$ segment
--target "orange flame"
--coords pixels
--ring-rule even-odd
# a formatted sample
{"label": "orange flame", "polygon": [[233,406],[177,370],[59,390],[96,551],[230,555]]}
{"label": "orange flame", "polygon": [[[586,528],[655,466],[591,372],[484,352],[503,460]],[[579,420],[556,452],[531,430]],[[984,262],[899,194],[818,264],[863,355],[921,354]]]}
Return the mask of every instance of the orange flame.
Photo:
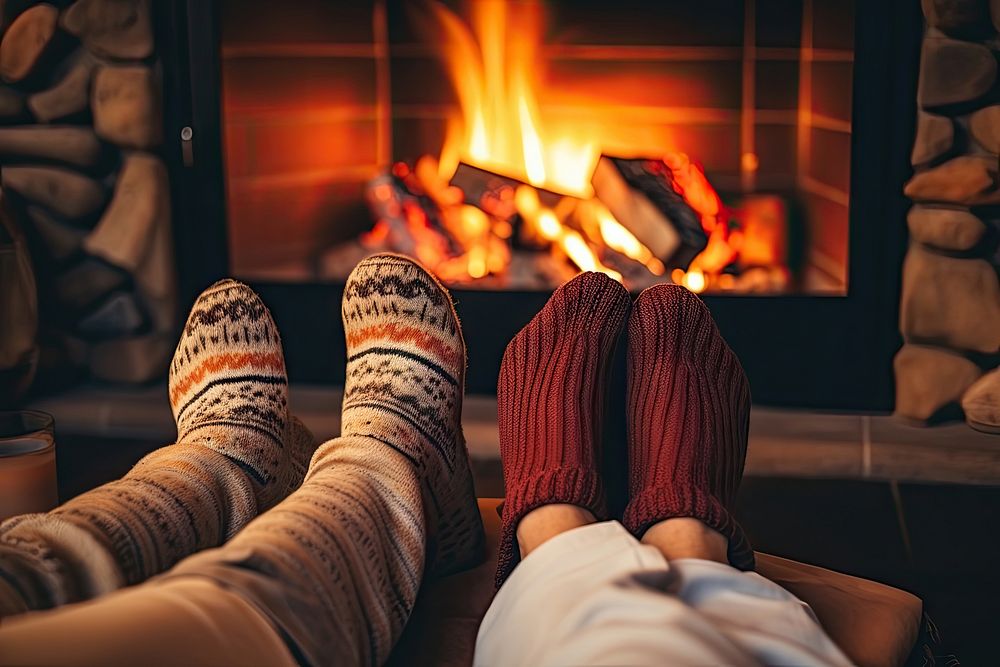
{"label": "orange flame", "polygon": [[536,191],[529,186],[522,185],[515,191],[515,205],[522,218],[540,238],[555,244],[580,270],[602,272],[621,283],[623,276],[617,271],[604,265],[587,242],[577,231],[568,228],[563,224],[555,210],[541,205]]}
{"label": "orange flame", "polygon": [[589,209],[592,215],[596,218],[599,234],[603,243],[612,249],[632,259],[642,263],[655,275],[659,276],[665,274],[665,265],[623,225],[619,222],[605,205],[595,198],[586,202],[585,209]]}
{"label": "orange flame", "polygon": [[[603,260],[632,274],[633,267],[621,264],[621,255],[644,265],[653,276],[663,276],[668,268],[595,196],[590,182],[602,148],[621,149],[621,122],[608,105],[596,104],[596,123],[580,126],[580,118],[554,116],[558,102],[547,109],[538,102],[536,91],[544,92],[552,103],[551,87],[542,88],[544,61],[540,49],[543,33],[543,12],[540,0],[471,0],[468,23],[438,0],[429,0],[430,17],[438,30],[435,41],[457,95],[461,114],[449,119],[439,161],[425,156],[415,165],[414,175],[422,190],[442,210],[441,219],[429,220],[404,206],[406,231],[416,246],[414,254],[432,266],[448,282],[462,282],[504,272],[511,261],[512,216],[516,210],[524,224],[519,228],[522,241],[532,248],[550,248],[554,259],[570,261],[583,271],[601,271],[621,282],[623,276]],[[740,259],[741,245],[757,251],[747,255],[763,265],[782,264],[783,210],[771,215],[763,204],[746,231],[730,232],[729,213],[699,164],[661,138],[652,143],[661,147],[675,189],[699,215],[709,243],[686,270],[674,269],[670,278],[695,292],[730,288],[736,279],[722,270]],[[471,206],[462,203],[464,193],[448,184],[460,161],[526,183]],[[646,152],[651,142],[626,133],[627,153]],[[553,208],[542,204],[536,187],[566,195]],[[372,243],[391,237],[394,231],[380,223],[367,236]],[[447,246],[433,236],[442,224],[454,243]],[[757,155],[743,154],[744,169],[756,169]],[[760,242],[747,244],[745,235],[752,229]]]}
{"label": "orange flame", "polygon": [[537,0],[517,2],[487,1],[471,3],[472,29],[440,2],[431,3],[432,14],[443,31],[442,55],[459,100],[462,116],[449,122],[441,162],[441,175],[450,178],[460,160],[547,189],[583,197],[592,194],[590,179],[599,155],[599,148],[596,143],[541,113],[534,93],[540,61],[536,46],[541,43],[542,9]]}

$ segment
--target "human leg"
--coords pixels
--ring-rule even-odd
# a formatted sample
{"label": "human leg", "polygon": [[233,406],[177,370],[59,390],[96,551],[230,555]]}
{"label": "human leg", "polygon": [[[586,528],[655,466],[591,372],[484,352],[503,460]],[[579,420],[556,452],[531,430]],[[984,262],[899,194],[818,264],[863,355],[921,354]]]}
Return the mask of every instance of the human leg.
{"label": "human leg", "polygon": [[298,485],[315,445],[311,435],[287,410],[287,384],[279,334],[265,306],[249,288],[234,281],[222,281],[206,290],[193,307],[171,365],[170,398],[178,429],[177,443],[148,454],[125,477],[84,494],[48,513],[13,517],[0,526],[0,616],[87,599],[148,578],[198,550],[217,546]]}
{"label": "human leg", "polygon": [[600,273],[583,273],[558,289],[539,313],[518,333],[505,350],[498,385],[498,426],[506,492],[503,506],[497,585],[501,584],[519,560],[518,533],[520,521],[535,509],[547,505],[563,504],[575,506],[600,520],[608,518],[600,472],[600,441],[606,389],[605,377],[628,307],[628,294],[619,283]]}
{"label": "human leg", "polygon": [[480,626],[473,663],[484,666],[523,665],[591,665],[614,664],[647,665],[757,665],[749,654],[717,631],[713,625],[677,598],[667,594],[673,575],[664,557],[654,548],[640,543],[616,521],[606,521],[577,527],[552,537],[524,555],[496,595]]}
{"label": "human leg", "polygon": [[594,523],[596,519],[590,511],[571,504],[547,504],[532,510],[523,517],[518,524],[516,532],[520,559],[524,558],[530,553],[549,540],[567,531]]}
{"label": "human leg", "polygon": [[385,661],[408,619],[424,576],[444,574],[472,565],[481,555],[483,536],[460,421],[466,350],[448,292],[423,267],[397,256],[377,256],[361,262],[347,282],[343,306],[348,353],[341,436],[319,447],[301,488],[222,547],[192,557],[167,574],[165,579],[208,578],[232,591],[263,611],[298,659],[309,664],[380,664]]}
{"label": "human leg", "polygon": [[629,321],[628,399],[630,498],[623,523],[637,537],[660,552],[673,572],[668,592],[691,607],[725,637],[764,664],[847,664],[847,660],[822,630],[808,606],[777,585],[752,572],[753,553],[743,531],[730,512],[741,480],[747,445],[750,399],[748,382],[736,356],[723,339],[705,305],[697,297],[679,286],[663,285],[646,290],[638,299]]}
{"label": "human leg", "polygon": [[[477,642],[476,663],[486,665],[519,664],[790,664],[839,665],[848,663],[819,627],[805,605],[769,581],[729,566],[730,561],[752,568],[752,550],[728,510],[742,473],[749,399],[744,378],[732,353],[700,327],[683,327],[678,318],[689,306],[700,319],[707,315],[671,289],[664,305],[656,289],[641,297],[630,322],[630,421],[631,501],[625,521],[646,543],[640,543],[617,522],[591,523],[579,507],[552,505],[526,513],[517,531],[523,559],[500,590],[482,624]],[[701,363],[709,370],[697,378]],[[727,614],[726,603],[740,612]]]}
{"label": "human leg", "polygon": [[642,537],[642,542],[658,549],[667,560],[691,558],[724,563],[728,563],[726,539],[719,533],[709,528],[699,520],[688,517],[676,517],[656,523],[647,530]]}
{"label": "human leg", "polygon": [[[704,663],[753,664],[752,660],[677,600],[661,594],[669,575],[665,559],[655,548],[642,545],[616,522],[600,521],[606,518],[599,470],[601,422],[605,392],[605,375],[627,308],[627,292],[601,274],[583,274],[557,291],[542,311],[514,339],[505,353],[498,390],[498,413],[506,492],[498,583],[503,583],[482,623],[477,640],[475,663],[484,665],[561,664],[671,664],[671,658],[683,655]],[[685,633],[671,634],[670,626],[686,628]]]}
{"label": "human leg", "polygon": [[270,667],[290,666],[297,664],[278,632],[263,615],[240,596],[207,579],[190,578],[164,581],[155,580],[109,594],[98,599],[7,619],[0,625],[0,664],[27,667],[79,667],[100,665],[104,667],[165,666],[266,665]]}
{"label": "human leg", "polygon": [[629,322],[627,414],[630,499],[623,517],[623,525],[640,539],[652,525],[673,518],[692,518],[719,534],[727,541],[727,561],[741,570],[753,569],[754,554],[741,527],[732,516],[731,506],[742,477],[746,453],[750,406],[749,384],[737,358],[724,341],[703,301],[679,285],[661,284],[645,290],[636,301]]}
{"label": "human leg", "polygon": [[[102,648],[93,644],[108,639],[108,631],[96,629],[93,640],[74,634],[86,646],[79,655],[101,657],[90,662],[113,665],[136,664],[142,642],[164,652],[165,664],[212,664],[208,656],[231,655],[214,663],[383,664],[407,620],[425,574],[445,574],[474,563],[481,554],[483,534],[459,421],[465,368],[465,347],[449,295],[425,270],[403,257],[377,256],[361,263],[348,281],[343,307],[349,357],[340,437],[323,444],[314,454],[304,484],[284,501],[256,519],[226,545],[188,558],[168,573],[141,586],[91,603],[25,618],[21,624],[0,627],[0,655],[25,656],[38,636],[74,625],[93,627],[125,615],[122,627],[137,640]],[[245,627],[253,628],[253,651],[232,638],[246,633]],[[135,621],[144,614],[151,622]]]}

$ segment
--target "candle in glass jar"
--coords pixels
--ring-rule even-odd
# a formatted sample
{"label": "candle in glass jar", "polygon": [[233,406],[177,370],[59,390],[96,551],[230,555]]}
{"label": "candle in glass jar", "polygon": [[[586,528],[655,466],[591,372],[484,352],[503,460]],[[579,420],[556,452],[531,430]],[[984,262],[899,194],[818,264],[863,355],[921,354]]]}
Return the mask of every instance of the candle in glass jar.
{"label": "candle in glass jar", "polygon": [[[19,438],[21,439],[1,441],[4,455],[0,456],[0,519],[27,513],[48,511],[58,504],[57,494],[54,445],[38,438]],[[6,455],[10,449],[17,450],[16,454]]]}
{"label": "candle in glass jar", "polygon": [[52,510],[58,503],[58,498],[54,440],[52,430],[52,418],[42,413],[24,411],[0,413],[0,520],[21,514]]}

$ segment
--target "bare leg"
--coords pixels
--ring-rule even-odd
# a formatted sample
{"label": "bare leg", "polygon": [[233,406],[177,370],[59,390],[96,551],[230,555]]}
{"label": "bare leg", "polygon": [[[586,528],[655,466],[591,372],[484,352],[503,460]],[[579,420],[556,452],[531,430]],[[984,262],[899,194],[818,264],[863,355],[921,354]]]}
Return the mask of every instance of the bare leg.
{"label": "bare leg", "polygon": [[564,532],[596,522],[596,518],[590,511],[574,505],[566,504],[550,504],[535,509],[525,515],[518,525],[516,533],[522,559],[546,541]]}
{"label": "bare leg", "polygon": [[659,550],[668,561],[677,559],[688,558],[705,560],[728,564],[727,548],[728,543],[725,537],[696,519],[688,517],[677,517],[658,522],[644,534],[641,541]]}

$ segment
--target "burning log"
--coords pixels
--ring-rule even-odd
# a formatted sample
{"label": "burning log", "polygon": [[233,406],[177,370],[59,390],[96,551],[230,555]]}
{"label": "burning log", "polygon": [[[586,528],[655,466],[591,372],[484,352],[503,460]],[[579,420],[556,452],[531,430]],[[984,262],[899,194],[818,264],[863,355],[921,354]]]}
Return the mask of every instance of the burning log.
{"label": "burning log", "polygon": [[[505,219],[502,214],[506,213],[508,219],[516,212],[513,206],[513,196],[518,187],[527,184],[520,180],[460,162],[450,182],[452,186],[459,187],[464,194],[466,203],[486,210],[497,217]],[[549,207],[555,207],[564,196],[541,188],[534,188],[542,205]],[[495,213],[488,209],[495,207],[495,202],[511,202],[510,209],[502,208]]]}
{"label": "burning log", "polygon": [[595,171],[592,181],[596,196],[626,228],[662,262],[668,267],[687,268],[693,259],[706,247],[708,239],[700,216],[675,189],[670,168],[662,160],[630,159],[602,156]]}
{"label": "burning log", "polygon": [[726,208],[698,165],[677,152],[659,160],[637,160],[603,157],[593,180],[597,196],[581,198],[559,195],[485,169],[462,163],[449,182],[434,157],[424,156],[414,164],[398,163],[368,183],[367,196],[376,224],[359,239],[331,249],[320,261],[326,274],[340,265],[351,265],[366,252],[393,251],[415,255],[449,284],[494,288],[537,289],[560,283],[578,271],[601,271],[635,291],[669,278],[695,291],[783,289],[790,277],[784,266],[785,209],[781,200],[773,197],[751,198],[735,209]]}

